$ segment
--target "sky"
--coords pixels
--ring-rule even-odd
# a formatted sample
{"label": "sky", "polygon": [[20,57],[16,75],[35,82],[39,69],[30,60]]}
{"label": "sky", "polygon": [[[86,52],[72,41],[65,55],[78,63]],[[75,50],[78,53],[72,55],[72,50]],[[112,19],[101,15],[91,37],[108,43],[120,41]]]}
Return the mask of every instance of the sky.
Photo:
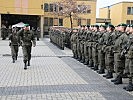
{"label": "sky", "polygon": [[113,4],[123,1],[132,1],[133,3],[133,0],[97,0],[97,17],[99,17],[99,8],[100,8],[112,5]]}

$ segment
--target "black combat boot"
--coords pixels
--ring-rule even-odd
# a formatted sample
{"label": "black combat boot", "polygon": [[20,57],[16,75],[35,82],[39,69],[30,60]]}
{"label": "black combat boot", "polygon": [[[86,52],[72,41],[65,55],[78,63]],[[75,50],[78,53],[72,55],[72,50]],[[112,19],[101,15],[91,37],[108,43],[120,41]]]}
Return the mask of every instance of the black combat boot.
{"label": "black combat boot", "polygon": [[98,66],[97,63],[94,67],[94,71],[98,70]]}
{"label": "black combat boot", "polygon": [[104,74],[105,72],[106,71],[102,68],[96,72],[99,74]]}
{"label": "black combat boot", "polygon": [[122,84],[122,78],[119,74],[118,77],[116,81],[114,83],[115,85]]}
{"label": "black combat boot", "polygon": [[28,66],[30,66],[30,60],[28,60]]}
{"label": "black combat boot", "polygon": [[109,73],[106,77],[106,79],[108,79],[113,78],[113,74],[114,73],[110,72]]}
{"label": "black combat boot", "polygon": [[111,80],[111,82],[116,82],[118,78],[118,74],[115,79]]}
{"label": "black combat boot", "polygon": [[129,84],[126,86],[122,88],[125,89],[127,91],[133,91],[133,86],[132,81],[132,77],[129,77]]}
{"label": "black combat boot", "polygon": [[28,69],[27,68],[27,61],[24,61],[24,70]]}
{"label": "black combat boot", "polygon": [[90,62],[85,60],[84,65],[88,65],[89,63],[87,62]]}
{"label": "black combat boot", "polygon": [[122,76],[122,78],[128,78],[129,73],[124,73]]}
{"label": "black combat boot", "polygon": [[16,55],[16,59],[17,61],[17,57]]}
{"label": "black combat boot", "polygon": [[94,62],[93,61],[89,61],[88,67],[94,67]]}
{"label": "black combat boot", "polygon": [[108,76],[109,72],[109,71],[104,75],[102,76],[104,77]]}
{"label": "black combat boot", "polygon": [[79,62],[84,63],[86,61],[83,59]]}
{"label": "black combat boot", "polygon": [[13,58],[13,63],[15,63],[15,58]]}

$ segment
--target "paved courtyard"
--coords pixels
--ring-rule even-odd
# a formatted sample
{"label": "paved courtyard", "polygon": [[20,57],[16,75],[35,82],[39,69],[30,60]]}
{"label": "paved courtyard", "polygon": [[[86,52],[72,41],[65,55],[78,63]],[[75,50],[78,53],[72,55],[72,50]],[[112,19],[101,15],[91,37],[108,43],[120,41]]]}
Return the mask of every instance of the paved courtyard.
{"label": "paved courtyard", "polygon": [[48,38],[44,38],[43,40],[39,41],[37,41],[37,46],[32,48],[32,55],[31,66],[26,70],[23,69],[23,66],[22,49],[20,46],[19,51],[19,55],[18,59],[16,63],[12,63],[12,61],[10,53],[10,47],[8,46],[9,42],[10,41],[6,40],[2,41],[0,38],[0,100],[133,100],[133,92],[127,92],[121,88],[127,84],[127,79],[124,80],[124,84],[122,85],[116,86],[109,81],[111,80],[107,80],[98,74],[79,62],[72,58],[72,53],[70,49],[65,48],[65,50],[61,50],[54,45],[50,43]]}

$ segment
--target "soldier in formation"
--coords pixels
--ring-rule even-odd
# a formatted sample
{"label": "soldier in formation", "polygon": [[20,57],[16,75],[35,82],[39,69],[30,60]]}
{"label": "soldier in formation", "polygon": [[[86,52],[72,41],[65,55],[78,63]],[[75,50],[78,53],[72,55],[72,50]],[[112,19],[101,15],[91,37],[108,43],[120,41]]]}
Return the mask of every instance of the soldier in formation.
{"label": "soldier in formation", "polygon": [[[112,82],[116,85],[121,84],[123,83],[122,79],[125,78],[129,78],[129,84],[123,88],[128,91],[133,91],[133,85],[132,81],[133,75],[133,25],[127,25],[122,23],[117,26],[113,26],[112,24],[106,25],[108,26],[103,25],[97,26],[99,25],[90,25],[92,26],[86,25],[87,26],[81,25],[82,26],[77,29],[75,29],[72,31],[71,40],[71,45],[73,54],[73,58],[74,58],[83,63],[92,69],[97,71],[97,73],[101,74],[105,74],[102,76],[108,79],[112,79],[111,82]],[[113,77],[116,76],[115,78]]]}
{"label": "soldier in formation", "polygon": [[71,46],[70,42],[71,34],[71,30],[66,28],[60,27],[50,27],[49,31],[50,41],[51,42],[56,45],[61,49],[64,50],[65,46],[69,48],[72,48],[69,46]]}

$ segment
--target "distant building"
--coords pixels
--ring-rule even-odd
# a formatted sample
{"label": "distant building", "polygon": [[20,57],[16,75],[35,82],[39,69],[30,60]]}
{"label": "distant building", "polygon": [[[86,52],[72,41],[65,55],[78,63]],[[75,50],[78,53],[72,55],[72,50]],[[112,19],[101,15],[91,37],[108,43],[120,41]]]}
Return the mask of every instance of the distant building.
{"label": "distant building", "polygon": [[[41,36],[42,38],[44,34],[47,34],[49,26],[59,26],[70,27],[69,18],[59,17],[58,16],[56,17],[53,15],[48,13],[52,13],[54,8],[55,7],[57,8],[55,9],[60,9],[57,7],[53,5],[53,2],[62,1],[60,0],[7,0],[1,0],[0,5],[0,28],[2,24],[4,24],[8,27],[10,25],[12,25],[21,22],[25,23],[29,23],[32,27],[38,27],[38,25],[41,29]],[[83,14],[81,14],[80,13],[79,18],[75,19],[73,17],[73,26],[75,27],[79,24],[84,24],[82,25],[91,24],[95,24],[96,22],[96,1],[98,0],[77,0],[77,4],[81,5],[80,4],[82,3],[86,5],[89,5],[91,9],[89,10],[91,11],[87,11]]]}
{"label": "distant building", "polygon": [[122,1],[124,2],[120,2],[107,7],[101,8],[100,7],[99,16],[100,18],[111,19],[111,23],[114,25],[117,25],[121,23],[132,24],[133,24],[133,2],[128,2]]}

